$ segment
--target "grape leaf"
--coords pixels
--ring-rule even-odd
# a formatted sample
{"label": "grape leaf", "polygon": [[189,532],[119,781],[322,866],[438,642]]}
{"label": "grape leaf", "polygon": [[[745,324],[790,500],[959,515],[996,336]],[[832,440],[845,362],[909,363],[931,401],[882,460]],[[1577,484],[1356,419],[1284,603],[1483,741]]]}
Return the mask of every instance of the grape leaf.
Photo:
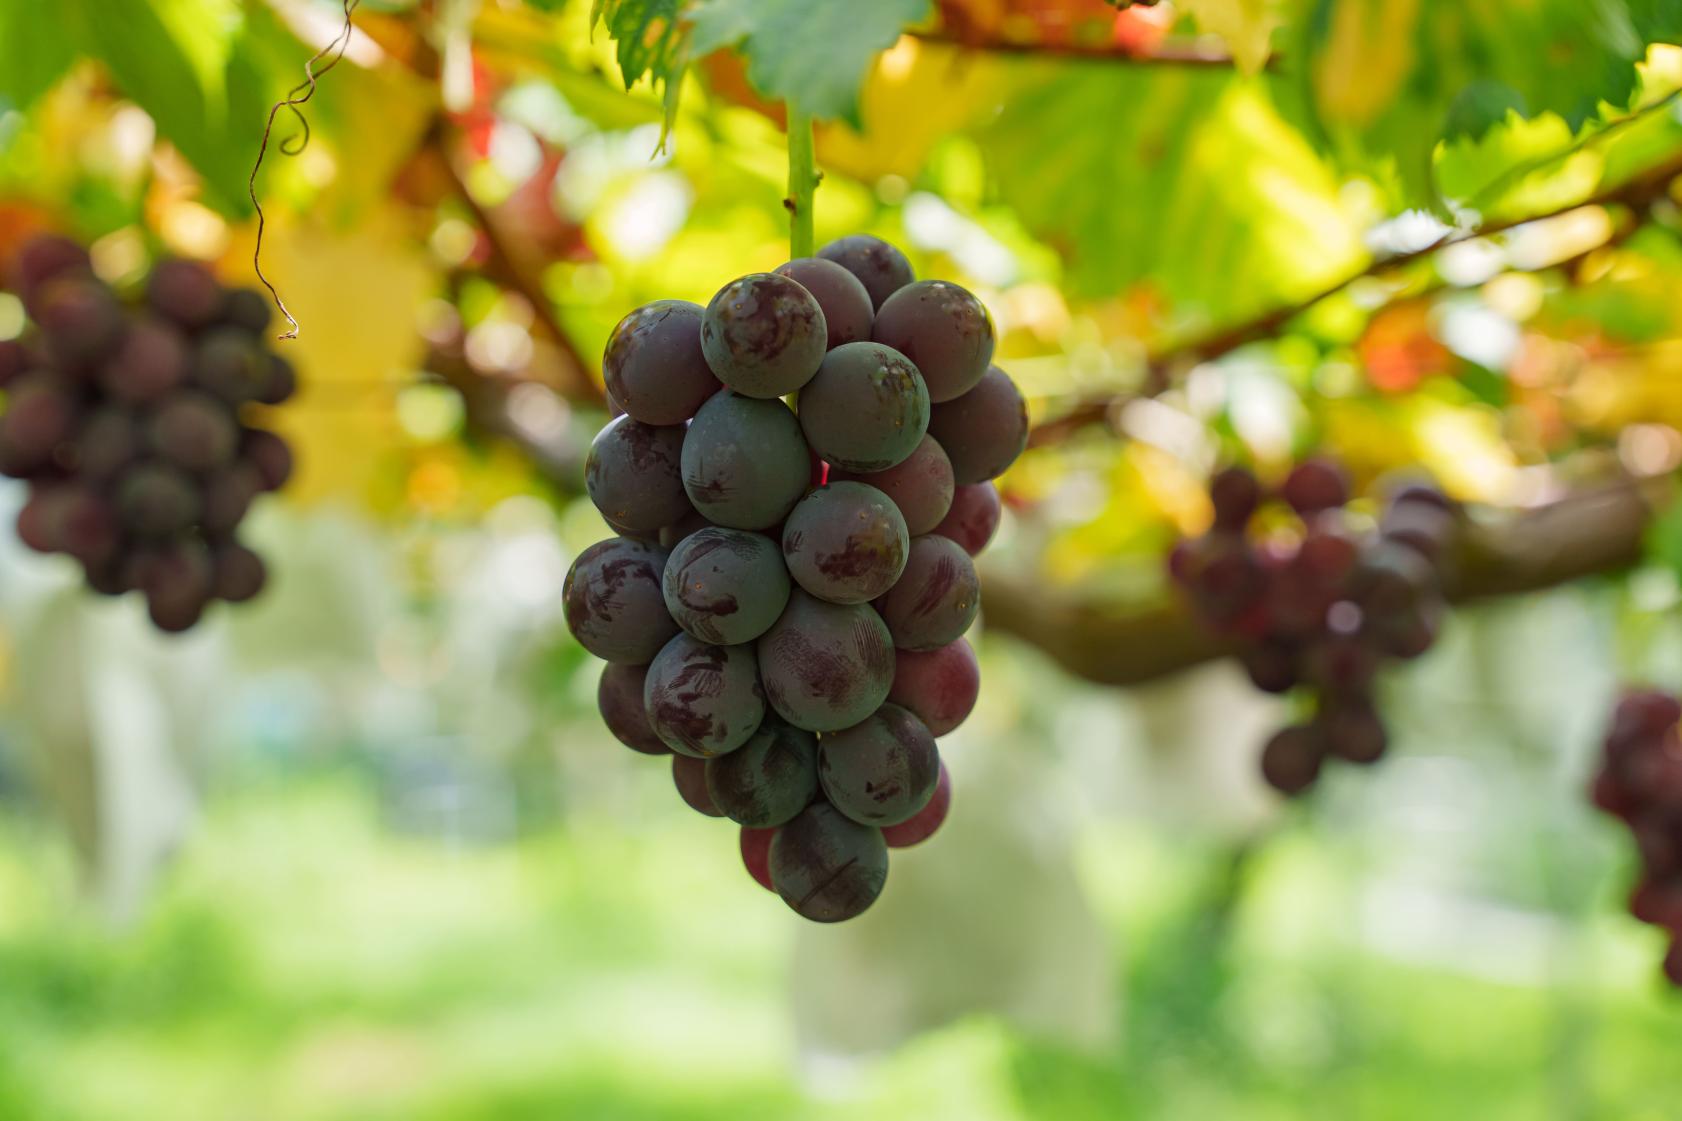
{"label": "grape leaf", "polygon": [[1203,29],[1222,38],[1227,44],[1238,66],[1247,73],[1257,72],[1265,65],[1270,55],[1273,32],[1284,23],[1283,0],[1182,0],[1181,8],[1196,18]]}
{"label": "grape leaf", "polygon": [[1682,44],[1682,0],[1629,0],[1630,13],[1639,34],[1648,41]]}
{"label": "grape leaf", "polygon": [[0,98],[19,108],[26,108],[54,84],[74,60],[74,50],[60,19],[48,4],[18,3],[0,6]]}
{"label": "grape leaf", "polygon": [[626,90],[646,76],[657,85],[674,86],[680,82],[684,65],[684,26],[680,18],[685,0],[595,0],[590,24],[602,23],[615,44],[616,54]]}

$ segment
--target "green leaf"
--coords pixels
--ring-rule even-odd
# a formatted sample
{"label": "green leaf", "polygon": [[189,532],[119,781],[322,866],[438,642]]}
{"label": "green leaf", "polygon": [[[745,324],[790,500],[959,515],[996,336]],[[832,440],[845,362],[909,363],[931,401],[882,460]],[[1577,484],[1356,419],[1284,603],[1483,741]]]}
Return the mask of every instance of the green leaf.
{"label": "green leaf", "polygon": [[26,108],[56,83],[74,60],[74,49],[60,16],[52,4],[18,2],[0,5],[0,98],[19,108]]}
{"label": "green leaf", "polygon": [[1647,41],[1677,44],[1682,42],[1682,0],[1630,0],[1629,5],[1631,17],[1639,34]]}
{"label": "green leaf", "polygon": [[680,81],[684,65],[683,39],[685,31],[679,18],[685,0],[596,0],[592,12],[592,26],[601,23],[614,42],[624,84],[627,91],[646,76],[656,84],[675,84]]}

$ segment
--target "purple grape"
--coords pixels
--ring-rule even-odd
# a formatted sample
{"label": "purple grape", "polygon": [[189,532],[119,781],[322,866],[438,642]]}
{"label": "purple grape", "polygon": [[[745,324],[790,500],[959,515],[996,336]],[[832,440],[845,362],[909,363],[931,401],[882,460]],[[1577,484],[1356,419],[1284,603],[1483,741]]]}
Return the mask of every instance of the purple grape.
{"label": "purple grape", "polygon": [[710,817],[721,817],[725,815],[712,802],[705,779],[706,763],[701,759],[674,753],[672,760],[672,773],[675,786],[685,803],[698,812]]}
{"label": "purple grape", "polygon": [[15,478],[28,478],[52,467],[59,447],[71,438],[76,426],[78,409],[76,401],[57,380],[42,372],[22,377],[8,392],[5,414],[0,417],[0,472]]}
{"label": "purple grape", "polygon": [[158,538],[168,537],[186,530],[198,520],[202,507],[202,497],[192,478],[176,467],[156,462],[142,464],[127,472],[119,482],[116,493],[118,511],[125,529],[143,536]]}
{"label": "purple grape", "polygon": [[1281,495],[1296,512],[1305,517],[1345,505],[1350,499],[1350,486],[1346,473],[1335,463],[1326,459],[1311,459],[1297,466],[1287,478],[1281,488]]}
{"label": "purple grape", "polygon": [[[937,404],[957,399],[976,385],[987,371],[994,351],[994,326],[985,308],[974,295],[958,285],[942,281],[917,281],[898,290],[879,307],[872,338],[900,352],[914,363],[925,381],[930,401]],[[949,455],[954,451],[942,441]]]}
{"label": "purple grape", "polygon": [[598,709],[607,728],[622,744],[642,754],[653,755],[669,754],[670,750],[654,731],[649,722],[644,704],[644,695],[647,667],[608,662],[604,667],[598,683],[597,697]]}
{"label": "purple grape", "polygon": [[116,512],[107,500],[87,487],[72,484],[63,488],[57,509],[58,523],[55,534],[60,549],[87,565],[100,565],[109,561],[115,556],[122,538]]}
{"label": "purple grape", "polygon": [[214,474],[205,485],[201,525],[206,534],[217,537],[225,537],[233,533],[248,512],[254,500],[262,491],[261,481],[255,468],[246,463],[236,463]]}
{"label": "purple grape", "polygon": [[1322,699],[1321,707],[1315,718],[1314,724],[1318,738],[1326,752],[1353,763],[1371,764],[1382,758],[1388,746],[1388,736],[1383,722],[1369,696],[1356,694],[1330,696]]}
{"label": "purple grape", "polygon": [[35,299],[41,289],[53,280],[71,276],[89,276],[92,270],[91,258],[84,247],[71,239],[55,235],[37,235],[25,243],[18,251],[12,272],[12,285],[33,313]]}
{"label": "purple grape", "polygon": [[1394,542],[1382,541],[1364,550],[1350,578],[1351,596],[1374,626],[1382,628],[1394,622],[1404,621],[1416,612],[1437,583],[1436,573],[1431,564],[1414,549]]}
{"label": "purple grape", "polygon": [[873,309],[879,309],[890,296],[913,281],[914,274],[910,264],[902,252],[887,242],[869,235],[851,235],[831,242],[818,251],[817,257],[839,264],[858,279],[870,297]]}
{"label": "purple grape", "polygon": [[762,534],[709,526],[684,538],[670,554],[663,575],[663,592],[667,608],[682,629],[699,640],[725,646],[753,641],[769,629],[785,609],[790,592],[789,575],[775,542]]}
{"label": "purple grape", "polygon": [[267,373],[263,384],[255,399],[259,403],[271,406],[282,404],[295,396],[298,386],[298,378],[296,370],[292,363],[279,355],[270,353],[268,357]]}
{"label": "purple grape", "polygon": [[744,646],[721,646],[703,643],[681,632],[666,643],[648,667],[643,699],[651,728],[675,753],[707,759],[741,748],[759,727],[765,714],[765,701],[752,648]]}
{"label": "purple grape", "polygon": [[40,292],[32,312],[42,332],[48,354],[62,372],[81,376],[90,372],[120,346],[125,330],[125,317],[120,302],[106,285],[90,278],[65,278],[50,282]]}
{"label": "purple grape", "polygon": [[776,269],[775,273],[798,282],[812,294],[823,312],[827,330],[826,345],[831,349],[846,343],[870,339],[874,306],[863,284],[843,266],[826,259],[811,257],[792,260]]}
{"label": "purple grape", "polygon": [[775,892],[769,868],[770,849],[777,832],[774,828],[759,829],[744,827],[740,831],[739,846],[744,865],[752,878],[768,891]]}
{"label": "purple grape", "polygon": [[823,312],[814,296],[796,281],[770,273],[754,273],[728,283],[713,298],[701,316],[701,345],[708,365],[719,381],[736,392],[751,398],[778,398],[801,389],[817,371],[826,350],[827,329]]}
{"label": "purple grape", "polygon": [[115,478],[139,456],[142,445],[142,435],[139,423],[127,409],[107,405],[93,413],[83,425],[75,440],[77,469],[82,477],[97,484],[103,484]]}
{"label": "purple grape", "polygon": [[841,345],[824,357],[817,373],[800,392],[798,402],[800,426],[810,447],[827,463],[854,472],[883,471],[903,461],[915,451],[928,429],[930,410],[928,391],[916,367],[903,355],[877,342],[858,342]]}
{"label": "purple grape", "polygon": [[888,851],[880,830],[850,821],[829,804],[818,801],[778,830],[770,845],[769,868],[774,889],[795,912],[814,922],[842,922],[863,913],[873,904],[885,886],[888,869]]}
{"label": "purple grape", "polygon": [[938,442],[926,434],[911,455],[895,466],[879,472],[859,473],[835,469],[829,472],[828,481],[857,481],[873,486],[888,496],[900,511],[909,534],[915,536],[935,531],[951,510],[955,486],[950,460]]}
{"label": "purple grape", "polygon": [[950,511],[932,532],[956,542],[973,557],[983,551],[997,530],[1002,517],[1002,506],[998,490],[991,482],[956,487]]}
{"label": "purple grape", "polygon": [[1276,733],[1264,747],[1261,757],[1261,769],[1263,777],[1271,787],[1288,796],[1295,796],[1307,790],[1317,778],[1324,758],[1324,751],[1315,732],[1306,726],[1289,726]]}
{"label": "purple grape", "polygon": [[899,582],[876,603],[897,648],[916,651],[932,650],[955,641],[969,629],[979,611],[980,590],[978,578],[971,558],[958,543],[935,534],[912,539],[908,561]]}
{"label": "purple grape", "polygon": [[563,587],[564,612],[571,633],[587,651],[607,661],[634,664],[648,664],[679,630],[666,608],[661,592],[661,578],[668,554],[662,549],[626,538],[612,538],[587,547],[572,564]]}
{"label": "purple grape", "polygon": [[198,339],[192,361],[192,378],[200,387],[229,404],[235,405],[255,400],[265,393],[271,376],[271,354],[248,333],[240,328],[223,326],[210,329]]}
{"label": "purple grape", "polygon": [[1210,495],[1214,511],[1214,525],[1224,530],[1236,532],[1244,529],[1259,507],[1263,496],[1261,487],[1254,474],[1243,467],[1230,467],[1217,474],[1210,482]]}
{"label": "purple grape", "polygon": [[882,829],[883,838],[889,848],[907,848],[923,842],[933,835],[944,823],[949,814],[952,797],[951,779],[943,761],[939,767],[939,777],[934,794],[926,805],[906,821]]}
{"label": "purple grape", "polygon": [[658,535],[658,541],[662,548],[671,549],[693,534],[713,524],[692,507],[684,517],[669,525],[661,528]]}
{"label": "purple grape", "polygon": [[716,394],[702,406],[684,438],[681,459],[683,485],[694,508],[715,524],[741,529],[764,530],[780,524],[806,490],[809,473],[808,450],[794,414],[779,400],[759,400],[727,391]]}
{"label": "purple grape", "polygon": [[1299,683],[1297,654],[1295,648],[1285,642],[1264,640],[1242,650],[1238,657],[1252,683],[1261,691],[1274,694],[1285,694]]}
{"label": "purple grape", "polygon": [[950,644],[928,651],[896,650],[896,670],[888,700],[910,711],[920,719],[935,737],[944,736],[959,727],[972,711],[979,695],[980,667],[973,649],[965,639],[960,638]]}
{"label": "purple grape", "polygon": [[267,584],[267,569],[260,556],[250,549],[237,543],[231,543],[217,549],[214,556],[214,597],[229,603],[243,603],[255,598]]}
{"label": "purple grape", "polygon": [[817,598],[840,604],[867,603],[891,589],[906,566],[910,540],[902,515],[887,495],[861,482],[836,482],[817,489],[802,500],[789,515],[782,534],[782,551],[789,573],[804,590]]}
{"label": "purple grape", "polygon": [[830,604],[796,589],[781,617],[757,643],[760,672],[767,701],[784,720],[807,731],[827,732],[849,727],[865,719],[883,703],[891,687],[894,669],[892,640],[885,624],[869,606]]}
{"label": "purple grape", "polygon": [[22,339],[0,339],[0,388],[8,387],[36,365],[36,359],[30,348]]}
{"label": "purple grape", "polygon": [[593,440],[585,464],[586,488],[592,501],[611,525],[637,533],[656,534],[663,527],[685,517],[692,508],[684,489],[681,462],[685,433],[683,427],[655,427],[625,415],[610,422]]}
{"label": "purple grape", "polygon": [[272,313],[268,298],[259,290],[247,288],[234,288],[226,292],[219,317],[220,322],[239,329],[253,336],[260,336],[266,331],[272,319]]}
{"label": "purple grape", "polygon": [[957,484],[974,485],[996,478],[1014,463],[1027,446],[1029,427],[1026,403],[1012,380],[996,366],[991,366],[973,388],[956,398],[932,407],[928,430],[948,454]]}
{"label": "purple grape", "polygon": [[937,785],[940,761],[934,737],[917,717],[899,705],[887,704],[858,725],[823,736],[819,751],[818,770],[821,785],[830,803],[845,816],[862,824],[884,827],[905,822],[929,802]]}
{"label": "purple grape", "polygon": [[173,395],[157,408],[147,423],[147,441],[152,452],[190,472],[207,472],[229,463],[236,453],[239,437],[237,423],[225,405],[207,394],[189,391]]}
{"label": "purple grape", "polygon": [[658,300],[631,311],[616,327],[608,343],[603,359],[604,381],[614,403],[637,420],[650,425],[677,425],[693,417],[705,401],[722,388],[708,365],[701,346],[702,307],[683,300]]}
{"label": "purple grape", "polygon": [[1455,514],[1425,502],[1411,501],[1393,505],[1382,515],[1380,530],[1383,539],[1410,547],[1432,563],[1438,562],[1458,529]]}
{"label": "purple grape", "polygon": [[209,270],[196,261],[170,259],[157,262],[147,280],[146,297],[153,310],[187,330],[196,330],[214,322],[224,307],[224,292]]}
{"label": "purple grape", "polygon": [[711,799],[725,816],[746,827],[765,828],[780,826],[793,818],[813,800],[819,789],[817,766],[818,744],[814,734],[790,726],[769,716],[745,745],[731,753],[706,761],[706,783]]}
{"label": "purple grape", "polygon": [[187,377],[189,365],[187,342],[176,327],[162,320],[149,317],[139,317],[130,324],[118,348],[102,365],[98,382],[106,392],[121,402],[138,404],[157,400],[180,386]]}
{"label": "purple grape", "polygon": [[187,540],[164,545],[145,558],[143,576],[137,583],[145,591],[150,617],[158,628],[168,633],[178,633],[191,628],[200,618],[213,593],[214,565],[208,550],[199,542]]}
{"label": "purple grape", "polygon": [[244,429],[240,456],[256,469],[264,491],[278,491],[290,479],[294,466],[293,456],[287,443],[279,436],[264,429]]}

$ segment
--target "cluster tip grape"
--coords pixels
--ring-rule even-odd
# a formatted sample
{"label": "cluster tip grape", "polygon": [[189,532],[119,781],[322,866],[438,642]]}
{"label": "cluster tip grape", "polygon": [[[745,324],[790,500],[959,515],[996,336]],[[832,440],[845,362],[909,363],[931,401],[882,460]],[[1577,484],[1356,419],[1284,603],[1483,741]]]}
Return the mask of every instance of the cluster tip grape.
{"label": "cluster tip grape", "polygon": [[955,283],[915,279],[905,255],[885,241],[863,235],[840,239],[809,257],[730,281],[706,306],[660,299],[624,317],[605,348],[604,378],[616,415],[594,440],[586,462],[586,490],[615,535],[582,551],[567,576],[563,597],[569,629],[584,648],[604,660],[597,702],[607,729],[633,751],[671,757],[674,784],[688,806],[739,825],[741,856],[751,876],[808,920],[835,923],[863,913],[884,890],[890,849],[918,844],[939,829],[951,806],[951,781],[935,741],[967,718],[980,692],[979,666],[965,635],[978,614],[980,587],[972,558],[988,544],[1001,519],[996,479],[1026,448],[1029,421],[1023,396],[993,361],[994,324],[979,299]]}
{"label": "cluster tip grape", "polygon": [[1434,643],[1443,615],[1442,568],[1459,525],[1454,506],[1434,487],[1415,483],[1397,489],[1386,502],[1376,529],[1364,532],[1348,508],[1352,492],[1342,468],[1327,459],[1313,459],[1298,465],[1271,495],[1248,469],[1234,467],[1218,473],[1209,484],[1215,523],[1205,536],[1180,542],[1169,557],[1169,571],[1204,625],[1239,644],[1239,657],[1254,685],[1272,694],[1304,689],[1313,699],[1312,717],[1279,730],[1262,748],[1259,767],[1266,782],[1285,795],[1298,795],[1312,786],[1329,758],[1370,765],[1385,755],[1389,739],[1374,698],[1375,677],[1384,660],[1417,658]]}

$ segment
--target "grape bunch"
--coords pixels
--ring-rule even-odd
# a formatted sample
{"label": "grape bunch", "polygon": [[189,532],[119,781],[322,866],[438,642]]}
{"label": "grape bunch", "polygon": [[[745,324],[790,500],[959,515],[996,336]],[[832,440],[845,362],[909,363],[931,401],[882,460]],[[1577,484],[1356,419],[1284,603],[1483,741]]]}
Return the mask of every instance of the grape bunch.
{"label": "grape bunch", "polygon": [[1602,763],[1591,789],[1595,806],[1621,820],[1631,831],[1641,858],[1641,873],[1629,903],[1630,912],[1640,921],[1664,928],[1672,939],[1663,970],[1672,984],[1682,987],[1682,699],[1660,691],[1637,691],[1626,694],[1618,705],[1605,741]]}
{"label": "grape bunch", "polygon": [[292,469],[291,451],[278,435],[245,423],[250,408],[284,402],[296,389],[293,368],[262,341],[270,316],[267,302],[254,290],[223,288],[201,264],[183,260],[159,261],[132,302],[95,276],[86,250],[69,239],[41,235],[19,248],[8,287],[23,302],[29,322],[24,335],[0,342],[0,385],[7,395],[0,419],[0,473],[29,482],[29,496],[16,521],[20,539],[39,552],[68,554],[83,566],[89,586],[103,595],[143,592],[153,624],[171,634],[193,627],[211,601],[243,602],[258,594],[267,580],[263,561],[237,539],[237,529],[256,497],[283,486]]}
{"label": "grape bunch", "polygon": [[1169,558],[1170,573],[1205,626],[1240,643],[1239,657],[1254,685],[1273,694],[1302,688],[1312,700],[1312,717],[1279,730],[1262,749],[1262,777],[1283,794],[1299,795],[1313,784],[1327,758],[1372,765],[1385,755],[1389,739],[1374,698],[1374,680],[1384,658],[1416,659],[1434,643],[1445,611],[1441,567],[1459,526],[1455,508],[1439,490],[1421,483],[1401,487],[1387,500],[1375,530],[1364,532],[1348,507],[1350,484],[1338,465],[1318,458],[1298,465],[1271,496],[1249,470],[1230,467],[1211,480],[1214,525],[1205,536],[1180,542]]}
{"label": "grape bunch", "polygon": [[565,614],[579,644],[606,661],[597,693],[602,718],[619,741],[644,754],[671,754],[675,785],[690,807],[741,825],[741,853],[751,875],[810,921],[837,922],[863,913],[884,889],[890,848],[913,845],[932,835],[947,816],[952,788],[935,742],[966,719],[979,693],[979,666],[965,635],[979,611],[979,585],[973,561],[1000,523],[1000,498],[992,483],[1026,447],[1026,404],[1009,377],[992,363],[995,327],[979,299],[956,284],[916,280],[904,255],[883,240],[854,235],[777,269],[732,280],[705,307],[670,299],[637,308],[618,325],[606,348],[603,374],[618,415],[594,439],[586,464],[586,490],[616,535],[581,552],[565,580]]}

